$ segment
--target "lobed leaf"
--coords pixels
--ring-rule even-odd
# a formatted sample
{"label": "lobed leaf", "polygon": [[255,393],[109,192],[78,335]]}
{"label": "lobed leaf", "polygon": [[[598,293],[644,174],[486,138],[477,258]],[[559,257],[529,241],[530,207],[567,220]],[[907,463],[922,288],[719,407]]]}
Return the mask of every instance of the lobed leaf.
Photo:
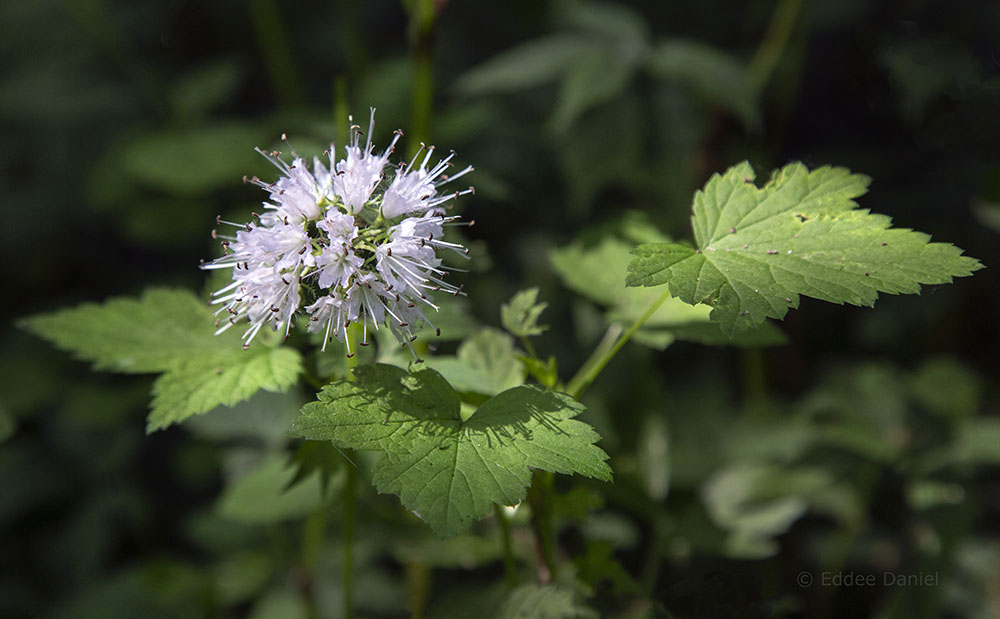
{"label": "lobed leaf", "polygon": [[600,438],[591,427],[574,419],[584,408],[568,396],[531,386],[514,387],[485,402],[467,421],[461,421],[459,396],[436,370],[426,369],[411,374],[395,366],[377,365],[355,368],[353,380],[330,384],[319,393],[319,401],[306,405],[288,432],[292,437],[330,441],[341,447],[383,451],[372,473],[379,492],[399,494],[402,503],[421,517],[441,536],[456,535],[488,512],[494,503],[513,505],[524,499],[533,467],[565,474],[577,473],[603,480],[612,478],[605,453],[593,444]]}
{"label": "lobed leaf", "polygon": [[[550,257],[554,268],[566,286],[578,293],[608,308],[606,317],[607,321],[629,325],[637,321],[662,294],[663,289],[626,287],[623,281],[634,258],[630,255],[631,243],[607,235],[591,247],[579,242],[552,251]],[[773,324],[765,323],[755,330],[732,339],[721,331],[718,324],[709,320],[710,309],[703,306],[693,306],[673,296],[665,301],[634,336],[635,341],[651,347],[661,349],[678,339],[714,345],[771,346],[784,343],[785,335]]]}
{"label": "lobed leaf", "polygon": [[189,291],[168,289],[149,289],[139,298],[113,298],[102,304],[87,303],[80,306],[26,319],[24,326],[80,359],[94,363],[94,368],[125,373],[164,373],[154,384],[152,408],[146,428],[151,432],[222,405],[230,406],[247,399],[259,390],[283,391],[295,383],[301,370],[301,356],[291,348],[259,346],[244,351],[238,332],[234,328],[217,336],[213,335],[215,320],[210,308]]}
{"label": "lobed leaf", "polygon": [[729,336],[754,327],[768,318],[782,319],[790,308],[798,307],[800,294],[838,304],[873,305],[879,293],[918,293],[922,284],[950,283],[954,277],[967,276],[983,266],[954,245],[930,242],[930,236],[907,229],[890,228],[890,218],[860,209],[853,199],[865,193],[870,179],[841,168],[823,167],[810,172],[802,163],[791,164],[776,172],[764,187],[756,187],[753,169],[745,162],[715,176],[694,197],[692,222],[696,247],[662,243],[639,245],[628,268],[627,286],[654,286],[668,284],[673,295],[692,305],[702,303],[713,307],[711,316]]}
{"label": "lobed leaf", "polygon": [[493,328],[484,328],[472,335],[459,346],[456,357],[444,356],[433,357],[427,360],[428,366],[444,375],[447,381],[459,391],[495,395],[507,389],[523,384],[526,376],[526,370],[512,339],[509,335]]}
{"label": "lobed leaf", "polygon": [[548,307],[548,303],[536,303],[539,289],[535,287],[517,292],[509,302],[501,305],[501,321],[505,329],[513,335],[519,337],[525,337],[541,335],[549,326],[537,324],[542,312]]}
{"label": "lobed leaf", "polygon": [[247,399],[260,390],[283,391],[295,384],[301,369],[300,353],[289,348],[256,348],[217,358],[195,359],[163,374],[154,382],[152,408],[147,420],[147,433],[159,430],[198,414],[206,413],[218,406],[232,406]]}
{"label": "lobed leaf", "polygon": [[150,373],[164,371],[191,357],[216,354],[221,350],[238,350],[241,342],[233,329],[213,339],[214,318],[207,304],[187,291],[155,288],[146,291],[139,299],[124,297],[112,298],[101,304],[86,303],[76,307],[28,318],[22,322],[28,329],[78,358],[93,363],[96,369],[127,373]]}

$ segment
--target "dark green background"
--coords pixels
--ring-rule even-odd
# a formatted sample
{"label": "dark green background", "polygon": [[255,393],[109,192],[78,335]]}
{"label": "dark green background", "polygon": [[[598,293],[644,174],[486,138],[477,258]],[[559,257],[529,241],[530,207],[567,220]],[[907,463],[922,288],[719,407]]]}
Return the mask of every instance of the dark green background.
{"label": "dark green background", "polygon": [[[163,284],[205,289],[198,262],[216,252],[208,233],[218,213],[244,218],[265,196],[240,180],[243,174],[274,175],[252,146],[276,147],[283,131],[303,154],[319,152],[343,127],[336,100],[360,117],[377,106],[379,144],[397,127],[458,151],[459,165],[475,164],[477,195],[459,200],[477,260],[464,282],[477,319],[498,326],[498,305],[519,288],[539,285],[551,329],[535,346],[559,357],[563,380],[585,359],[601,330],[595,309],[560,286],[547,251],[632,210],[644,212],[669,235],[686,238],[691,195],[711,174],[747,158],[762,176],[788,161],[845,166],[875,178],[862,206],[960,247],[992,267],[1000,254],[1000,4],[987,1],[805,1],[758,98],[739,81],[698,69],[667,76],[634,57],[666,40],[693,41],[744,66],[753,60],[779,5],[769,1],[637,1],[598,5],[534,1],[440,3],[435,22],[422,34],[400,2],[7,0],[0,7],[0,139],[4,331],[0,337],[0,616],[246,616],[268,590],[294,591],[298,527],[240,525],[209,516],[239,442],[176,429],[143,435],[149,379],[95,374],[12,324],[22,316]],[[928,288],[920,297],[883,298],[875,311],[807,301],[783,323],[789,344],[757,352],[678,343],[661,353],[634,345],[613,362],[585,399],[618,475],[614,487],[559,480],[559,492],[589,492],[604,503],[583,520],[565,516],[560,542],[603,616],[795,616],[988,617],[1000,607],[999,442],[996,430],[998,296],[993,267],[953,285]],[[501,578],[499,563],[485,558],[476,570],[435,563],[433,551],[407,561],[395,538],[428,534],[365,486],[359,603],[364,616],[409,616],[409,607],[462,616]],[[739,509],[782,497],[806,502],[805,515],[765,537],[776,544],[755,558],[733,549],[727,528],[705,506],[713,473],[773,468]],[[460,78],[505,50],[567,32],[581,40],[598,70],[591,76],[577,65],[522,89],[500,83],[471,92]],[[795,579],[803,570],[820,579],[823,573],[936,573],[935,587],[801,587]],[[434,72],[430,126],[413,117],[415,59],[423,54]],[[669,457],[650,464],[644,440],[658,432],[669,438]],[[428,586],[407,586],[414,565],[438,565]],[[670,464],[670,494],[650,491],[650,475]],[[239,572],[264,556],[263,577]],[[832,486],[795,478],[820,470]],[[338,517],[333,509],[327,533],[335,550]],[[331,601],[321,616],[338,616]]]}

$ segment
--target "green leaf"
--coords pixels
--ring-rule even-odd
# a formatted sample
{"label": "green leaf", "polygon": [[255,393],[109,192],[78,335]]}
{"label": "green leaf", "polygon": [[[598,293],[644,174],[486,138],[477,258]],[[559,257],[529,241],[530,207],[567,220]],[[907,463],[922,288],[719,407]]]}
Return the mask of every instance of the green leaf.
{"label": "green leaf", "polygon": [[950,283],[954,277],[967,276],[983,266],[951,244],[930,243],[927,235],[910,230],[890,228],[891,218],[859,209],[853,199],[865,193],[870,179],[841,168],[823,167],[810,172],[802,163],[791,164],[776,172],[762,189],[754,184],[755,173],[746,161],[709,180],[704,189],[695,194],[692,219],[696,248],[673,244],[640,244],[628,269],[628,286],[657,286],[666,283],[674,295],[691,304],[705,303],[713,308],[711,315],[728,335],[747,330],[769,318],[782,319],[790,308],[798,307],[800,294],[839,304],[873,305],[879,293],[918,293],[922,284]]}
{"label": "green leaf", "polygon": [[532,386],[518,386],[488,400],[467,421],[461,421],[459,396],[437,371],[426,369],[411,374],[395,366],[373,365],[354,369],[355,380],[329,384],[319,394],[319,401],[306,405],[288,433],[295,438],[332,441],[340,447],[383,451],[372,473],[379,492],[399,494],[403,504],[424,519],[441,536],[452,536],[470,527],[471,523],[491,510],[493,504],[514,505],[524,499],[533,467],[565,474],[576,473],[608,481],[612,477],[605,453],[593,444],[599,437],[591,427],[574,419],[584,408],[564,394],[548,392]]}
{"label": "green leaf", "polygon": [[590,48],[574,61],[561,81],[560,90],[552,119],[553,125],[558,132],[566,132],[580,116],[592,108],[619,97],[629,84],[635,72],[637,59],[608,46],[598,44]]}
{"label": "green leaf", "polygon": [[149,132],[141,134],[113,155],[117,159],[121,171],[127,178],[147,187],[171,195],[194,196],[223,187],[234,186],[243,175],[265,169],[262,159],[252,148],[268,136],[257,123],[216,122],[194,127],[169,127],[155,133]]}
{"label": "green leaf", "polygon": [[555,80],[563,74],[571,63],[590,47],[587,37],[571,34],[559,34],[531,41],[506,51],[494,57],[460,77],[456,84],[456,90],[466,94],[486,94],[498,92],[515,91],[535,87]]}
{"label": "green leaf", "polygon": [[680,40],[666,40],[657,45],[650,55],[648,69],[653,76],[679,84],[706,103],[731,111],[741,120],[745,127],[754,128],[760,124],[757,93],[753,89],[746,68],[742,62],[712,46],[697,42]]}
{"label": "green leaf", "polygon": [[[628,288],[624,282],[632,256],[630,252],[632,244],[609,235],[590,246],[579,241],[553,251],[550,256],[554,268],[566,286],[578,293],[608,308],[607,321],[630,325],[639,319],[662,294],[662,288]],[[704,306],[692,306],[676,298],[668,298],[633,337],[638,342],[657,349],[665,348],[676,338],[714,345],[769,346],[783,343],[786,337],[773,324],[766,324],[733,340],[721,332],[718,324],[709,320],[710,309]]]}
{"label": "green leaf", "polygon": [[298,352],[290,348],[268,347],[266,342],[244,351],[238,330],[231,329],[217,336],[213,335],[215,319],[208,305],[189,291],[169,289],[150,289],[140,298],[113,298],[102,304],[87,303],[80,306],[26,319],[24,326],[80,359],[92,362],[95,368],[125,373],[165,373],[154,383],[152,409],[147,426],[149,432],[223,405],[231,406],[248,398],[259,390],[283,391],[295,383],[301,370],[301,359]]}
{"label": "green leaf", "polygon": [[501,619],[572,619],[597,618],[598,614],[588,607],[577,602],[574,598],[572,591],[552,585],[525,584],[514,589],[504,600],[499,609],[497,616]]}
{"label": "green leaf", "polygon": [[433,357],[427,360],[428,366],[440,372],[458,391],[493,395],[524,383],[526,370],[512,339],[509,335],[493,328],[484,328],[462,343],[457,352],[457,357],[445,356]]}
{"label": "green leaf", "polygon": [[147,421],[147,432],[153,432],[197,414],[205,413],[220,405],[232,406],[248,398],[260,390],[283,391],[295,383],[301,370],[301,360],[298,352],[289,348],[267,348],[259,347],[216,358],[194,359],[182,366],[166,372],[154,382],[152,409]]}
{"label": "green leaf", "polygon": [[312,512],[323,504],[323,493],[319,474],[315,474],[303,482],[289,486],[296,474],[296,467],[288,463],[283,455],[272,454],[265,457],[256,468],[237,479],[226,488],[216,505],[216,511],[223,518],[251,524],[266,524],[296,519]]}
{"label": "green leaf", "polygon": [[206,302],[183,290],[154,288],[146,291],[139,299],[120,297],[110,299],[101,304],[86,303],[79,306],[29,318],[22,322],[25,327],[81,360],[93,362],[95,369],[127,373],[150,373],[168,370],[184,359],[216,354],[221,350],[238,350],[241,345],[238,334],[232,329],[217,337],[213,337],[215,319]]}
{"label": "green leaf", "polygon": [[535,287],[517,292],[509,302],[501,306],[501,321],[505,329],[513,335],[519,337],[526,337],[539,335],[549,328],[544,325],[538,325],[538,320],[542,312],[548,307],[548,303],[536,303],[539,289]]}

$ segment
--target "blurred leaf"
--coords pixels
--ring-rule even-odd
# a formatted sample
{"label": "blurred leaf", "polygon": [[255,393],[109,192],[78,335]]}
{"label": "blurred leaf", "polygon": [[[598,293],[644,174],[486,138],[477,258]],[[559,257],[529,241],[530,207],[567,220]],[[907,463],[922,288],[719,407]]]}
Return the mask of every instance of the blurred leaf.
{"label": "blurred leaf", "polygon": [[747,128],[756,129],[761,124],[757,93],[753,91],[744,63],[713,46],[692,41],[676,40],[666,40],[656,45],[650,56],[648,67],[653,76],[678,84],[706,103],[732,112]]}
{"label": "blurred leaf", "polygon": [[666,498],[670,487],[671,472],[670,467],[669,436],[667,423],[662,416],[650,416],[645,419],[643,430],[639,435],[636,455],[640,472],[643,478],[648,495],[656,501],[661,501]]}
{"label": "blurred leaf", "polygon": [[533,40],[501,53],[459,77],[455,85],[456,90],[465,94],[478,95],[509,91],[516,91],[534,87],[554,81],[560,77],[572,63],[589,48],[589,42],[585,37],[574,34],[557,34]]}
{"label": "blurred leaf", "polygon": [[152,411],[149,416],[147,430],[151,432],[222,405],[230,406],[248,398],[259,390],[283,391],[296,382],[301,368],[300,353],[289,348],[269,348],[263,345],[244,351],[239,335],[232,329],[217,336],[212,336],[215,320],[208,306],[187,290],[148,289],[140,299],[114,298],[101,305],[89,304],[27,319],[21,324],[81,359],[94,362],[95,368],[130,373],[166,372],[154,383]]}
{"label": "blurred leaf", "polygon": [[528,374],[537,380],[543,385],[551,389],[556,385],[559,379],[557,361],[555,356],[551,356],[545,361],[525,356],[519,357],[523,363]]}
{"label": "blurred leaf", "polygon": [[272,572],[272,560],[265,552],[245,551],[230,556],[214,567],[213,572],[215,586],[214,591],[216,598],[220,604],[227,607],[242,603],[255,598],[268,582]]}
{"label": "blurred leaf", "polygon": [[417,539],[404,539],[394,546],[394,554],[402,562],[408,564],[415,563],[440,568],[469,570],[484,564],[501,559],[502,549],[500,542],[493,536],[464,533],[446,539],[425,536]]}
{"label": "blurred leaf", "polygon": [[0,408],[0,444],[4,443],[16,433],[17,429],[17,422],[13,415],[2,408]]}
{"label": "blurred leaf", "polygon": [[257,601],[249,615],[249,619],[308,619],[310,615],[308,606],[300,594],[290,590],[276,589],[268,592]]}
{"label": "blurred leaf", "polygon": [[215,319],[207,304],[188,291],[177,289],[151,288],[138,299],[120,297],[109,299],[102,304],[86,303],[72,309],[67,309],[26,319],[20,324],[81,360],[93,362],[95,369],[131,373],[151,373],[169,370],[192,357],[217,357],[240,349],[240,338],[230,331],[213,338]]}
{"label": "blurred leaf", "polygon": [[283,456],[269,453],[252,471],[230,483],[217,501],[216,512],[223,518],[251,524],[267,524],[300,518],[320,508],[324,503],[319,474],[315,475],[301,483],[288,487],[296,473],[296,468],[288,464]]}
{"label": "blurred leaf", "polygon": [[577,119],[591,108],[615,98],[623,92],[630,82],[636,68],[633,58],[619,57],[613,49],[590,48],[572,64],[562,81],[553,116],[553,125],[558,133],[567,132]]}
{"label": "blurred leaf", "polygon": [[984,226],[995,232],[1000,233],[1000,204],[989,202],[982,200],[973,201],[972,208],[973,214],[980,223]]}
{"label": "blurred leaf", "polygon": [[309,619],[309,608],[301,595],[291,590],[275,589],[266,593],[257,601],[249,615],[249,619]]}
{"label": "blurred leaf", "polygon": [[501,305],[501,323],[508,332],[517,337],[527,337],[539,335],[549,328],[545,325],[538,325],[538,320],[542,312],[548,307],[548,303],[536,303],[539,289],[535,287],[517,292],[509,302]]}
{"label": "blurred leaf", "polygon": [[572,592],[553,585],[546,585],[526,584],[514,589],[504,600],[497,612],[498,619],[566,619],[595,618],[599,616],[596,612],[575,600]]}
{"label": "blurred leaf", "polygon": [[945,483],[927,480],[918,480],[910,483],[906,488],[907,502],[916,510],[925,510],[944,505],[953,505],[961,503],[967,495],[961,485],[954,483]]}
{"label": "blurred leaf", "polygon": [[625,4],[613,2],[603,2],[592,0],[560,0],[555,4],[557,20],[566,26],[575,29],[613,41],[634,46],[643,45],[649,38],[648,25],[642,14]]}
{"label": "blurred leaf", "polygon": [[957,90],[959,85],[970,84],[982,80],[975,55],[971,51],[942,40],[899,41],[884,48],[879,59],[888,76],[891,85],[896,94],[902,119],[910,123],[917,123],[923,120],[934,103]]}
{"label": "blurred leaf", "polygon": [[918,399],[936,413],[952,416],[969,416],[974,414],[980,405],[982,397],[982,386],[978,377],[973,371],[953,360],[941,359],[924,363],[911,379],[911,388]]}
{"label": "blurred leaf", "polygon": [[256,440],[266,445],[278,446],[286,442],[285,432],[303,402],[302,395],[296,392],[282,393],[262,391],[247,400],[232,407],[220,407],[214,410],[210,414],[193,417],[184,424],[185,429],[198,438],[219,442],[247,440]]}
{"label": "blurred leaf", "polygon": [[614,546],[610,541],[599,540],[587,544],[587,549],[584,555],[573,560],[578,570],[577,577],[593,589],[600,590],[607,587],[613,595],[620,596],[634,595],[639,593],[641,589],[639,585],[614,557]]}
{"label": "blurred leaf", "polygon": [[125,145],[117,156],[122,172],[141,184],[170,195],[195,196],[223,187],[235,187],[243,176],[261,168],[262,158],[252,149],[267,138],[267,131],[258,123],[216,122],[197,128],[169,128],[141,135]]}
{"label": "blurred leaf", "polygon": [[921,284],[948,283],[983,267],[952,244],[930,243],[928,236],[908,229],[890,229],[890,218],[859,209],[853,199],[867,192],[868,178],[841,168],[822,167],[811,172],[799,162],[777,171],[763,188],[756,188],[753,169],[745,162],[728,170],[724,176],[714,175],[694,199],[692,221],[697,249],[677,244],[640,245],[634,252],[627,280],[629,286],[658,286],[668,282],[676,296],[691,304],[703,303],[714,306],[711,315],[727,334],[741,333],[769,318],[782,319],[790,308],[798,307],[800,294],[831,302],[873,306],[879,292],[918,293]]}
{"label": "blurred leaf", "polygon": [[123,571],[83,586],[67,600],[61,602],[51,616],[57,618],[76,619],[82,617],[100,617],[110,619],[131,619],[137,617],[153,619],[179,619],[199,615],[206,593],[207,581],[201,572],[195,568],[179,562],[152,561],[143,565]]}
{"label": "blurred leaf", "polygon": [[[322,441],[300,441],[291,462],[297,467],[295,475],[290,484],[291,486],[309,479],[315,474],[319,475],[322,489],[325,496],[331,480],[343,470],[344,463],[346,456],[333,445]],[[291,422],[290,420],[282,429],[284,434]]]}
{"label": "blurred leaf", "polygon": [[180,367],[168,371],[154,382],[152,410],[148,418],[147,432],[152,432],[184,420],[193,415],[205,413],[220,405],[231,406],[245,400],[262,389],[270,391],[283,391],[295,384],[301,371],[301,355],[289,347],[267,348],[260,346],[223,359],[194,359]]}
{"label": "blurred leaf", "polygon": [[732,557],[760,558],[769,556],[777,550],[772,538],[788,530],[792,523],[806,512],[811,496],[821,494],[832,484],[832,479],[822,470],[799,467],[786,469],[768,465],[749,465],[743,461],[716,474],[703,488],[702,495],[713,521],[731,532],[727,546]]}
{"label": "blurred leaf", "polygon": [[511,389],[487,401],[469,419],[461,420],[459,396],[437,372],[429,369],[410,374],[395,366],[379,365],[355,368],[355,381],[329,384],[319,394],[320,401],[306,405],[289,431],[292,436],[314,440],[329,440],[347,448],[383,451],[374,470],[374,482],[380,492],[399,494],[403,504],[423,518],[440,536],[454,536],[490,510],[493,504],[513,505],[524,499],[531,475],[529,467],[567,474],[578,473],[604,480],[611,479],[604,452],[592,444],[600,437],[588,426],[572,419],[584,408],[564,395],[524,386]]}
{"label": "blurred leaf", "polygon": [[171,107],[179,117],[194,117],[206,114],[227,101],[239,86],[244,77],[244,70],[240,62],[231,58],[222,58],[202,65],[184,75],[176,82],[170,95]]}
{"label": "blurred leaf", "polygon": [[456,357],[440,356],[432,357],[427,360],[427,366],[440,372],[455,389],[461,392],[472,392],[487,395],[495,395],[510,388],[523,384],[525,377],[525,368],[510,336],[496,329],[486,328],[476,333],[460,345]]}

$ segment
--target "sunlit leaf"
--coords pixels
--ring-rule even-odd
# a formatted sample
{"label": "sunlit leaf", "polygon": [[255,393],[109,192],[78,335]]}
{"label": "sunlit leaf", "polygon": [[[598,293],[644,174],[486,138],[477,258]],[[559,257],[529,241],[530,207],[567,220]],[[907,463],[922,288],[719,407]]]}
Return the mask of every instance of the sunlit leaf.
{"label": "sunlit leaf", "polygon": [[289,431],[291,436],[315,440],[329,440],[342,447],[383,451],[374,469],[374,483],[381,492],[399,494],[403,504],[424,519],[440,536],[456,535],[491,510],[493,504],[513,505],[524,499],[533,467],[565,474],[576,473],[608,481],[612,475],[604,452],[593,444],[599,437],[591,427],[574,419],[584,408],[565,395],[527,386],[513,388],[487,401],[466,421],[461,420],[459,396],[437,372],[427,369],[412,374],[392,365],[361,366],[354,371],[356,380],[333,383],[320,392],[319,401],[306,405]]}
{"label": "sunlit leaf", "polygon": [[668,284],[672,293],[687,303],[713,306],[711,317],[730,335],[751,328],[769,318],[782,319],[790,308],[798,307],[800,294],[839,304],[873,305],[879,293],[919,293],[921,284],[950,283],[953,278],[969,275],[983,266],[951,244],[930,243],[927,235],[907,229],[890,228],[890,218],[859,209],[853,199],[865,193],[870,179],[841,168],[822,167],[811,172],[799,162],[780,169],[762,189],[754,185],[755,173],[746,161],[721,175],[715,174],[694,199],[692,222],[696,247],[674,244],[644,244],[635,249],[627,280],[628,286],[657,286]]}

